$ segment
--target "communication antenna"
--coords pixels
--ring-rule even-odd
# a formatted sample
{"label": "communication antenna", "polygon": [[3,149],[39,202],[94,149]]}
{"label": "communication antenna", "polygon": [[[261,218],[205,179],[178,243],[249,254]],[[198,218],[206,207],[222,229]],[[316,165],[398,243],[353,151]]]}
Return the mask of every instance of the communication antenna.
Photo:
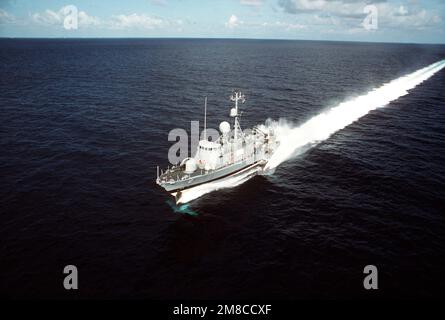
{"label": "communication antenna", "polygon": [[231,109],[230,114],[231,117],[234,117],[234,142],[235,146],[237,146],[238,136],[238,129],[240,129],[239,124],[239,120],[238,118],[240,115],[238,111],[238,101],[241,101],[241,103],[245,103],[245,96],[239,91],[237,90],[236,89],[230,98],[230,100],[235,102],[235,107]]}

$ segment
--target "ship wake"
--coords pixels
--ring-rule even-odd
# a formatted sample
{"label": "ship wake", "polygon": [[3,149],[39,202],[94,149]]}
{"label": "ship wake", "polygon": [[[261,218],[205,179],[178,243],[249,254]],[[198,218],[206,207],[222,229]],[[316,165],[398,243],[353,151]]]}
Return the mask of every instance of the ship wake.
{"label": "ship wake", "polygon": [[282,163],[303,153],[319,142],[328,139],[331,135],[356,121],[367,114],[371,111],[385,106],[408,93],[408,90],[412,89],[426,80],[445,67],[445,60],[442,60],[405,76],[401,77],[372,90],[365,94],[345,101],[311,118],[300,126],[295,127],[287,121],[283,119],[276,121],[269,121],[268,125],[274,129],[280,145],[274,153],[267,164],[265,169],[271,171]]}

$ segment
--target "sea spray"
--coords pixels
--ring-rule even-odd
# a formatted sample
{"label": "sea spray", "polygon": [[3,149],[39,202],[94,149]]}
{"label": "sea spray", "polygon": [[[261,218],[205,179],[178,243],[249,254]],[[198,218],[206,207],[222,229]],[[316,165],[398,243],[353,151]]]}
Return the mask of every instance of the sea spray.
{"label": "sea spray", "polygon": [[183,215],[197,216],[198,214],[198,213],[191,209],[189,204],[182,204],[176,205],[173,200],[168,200],[167,202],[174,212],[176,213],[185,214]]}
{"label": "sea spray", "polygon": [[408,90],[412,89],[445,67],[445,59],[435,63],[410,74],[401,77],[372,90],[365,94],[345,101],[313,117],[298,127],[294,127],[287,121],[282,119],[278,121],[265,123],[274,129],[280,144],[268,162],[265,169],[274,169],[283,162],[303,152],[308,149],[313,145],[330,137],[331,135],[356,121],[371,111],[385,106],[402,96],[408,94]]}

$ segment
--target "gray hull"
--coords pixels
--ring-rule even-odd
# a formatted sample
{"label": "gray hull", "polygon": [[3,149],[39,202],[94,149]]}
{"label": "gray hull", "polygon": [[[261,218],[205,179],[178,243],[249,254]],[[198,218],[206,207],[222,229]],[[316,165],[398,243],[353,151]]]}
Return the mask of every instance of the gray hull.
{"label": "gray hull", "polygon": [[198,170],[196,174],[185,179],[184,180],[176,181],[173,183],[164,183],[160,184],[165,190],[171,193],[182,191],[196,186],[226,178],[227,177],[236,175],[238,173],[248,169],[252,167],[256,167],[261,166],[262,168],[266,164],[266,160],[260,160],[255,162],[251,161],[242,161],[219,169],[206,172],[207,171],[201,170],[203,171]]}

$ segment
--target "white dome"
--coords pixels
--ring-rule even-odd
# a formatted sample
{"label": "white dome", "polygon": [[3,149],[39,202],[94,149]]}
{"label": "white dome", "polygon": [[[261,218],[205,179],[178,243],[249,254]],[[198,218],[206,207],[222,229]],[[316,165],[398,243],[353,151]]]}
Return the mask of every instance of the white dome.
{"label": "white dome", "polygon": [[221,122],[219,126],[219,130],[224,134],[226,134],[230,132],[230,124],[226,121],[222,121],[224,122]]}
{"label": "white dome", "polygon": [[237,110],[234,108],[233,107],[230,111],[230,116],[233,117],[237,116]]}
{"label": "white dome", "polygon": [[189,173],[193,173],[196,170],[197,166],[196,160],[192,158],[191,158],[187,160],[185,164],[185,172],[191,174]]}

